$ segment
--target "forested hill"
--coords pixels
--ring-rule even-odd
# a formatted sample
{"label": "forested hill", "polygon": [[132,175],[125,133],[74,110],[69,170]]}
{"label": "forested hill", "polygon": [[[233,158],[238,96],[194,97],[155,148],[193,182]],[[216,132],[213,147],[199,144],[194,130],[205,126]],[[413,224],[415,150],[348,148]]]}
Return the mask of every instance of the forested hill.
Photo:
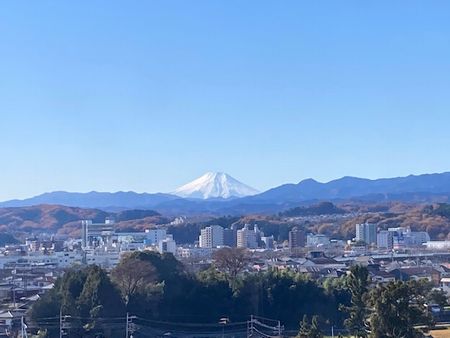
{"label": "forested hill", "polygon": [[338,214],[342,214],[346,213],[346,210],[336,207],[333,203],[329,202],[323,202],[316,205],[305,207],[300,207],[292,208],[280,213],[281,216],[292,217],[304,216],[327,215]]}
{"label": "forested hill", "polygon": [[0,208],[0,232],[5,233],[16,233],[25,232],[29,233],[34,231],[59,233],[66,234],[75,234],[79,232],[80,228],[80,220],[86,219],[90,219],[96,222],[104,222],[105,218],[109,217],[116,220],[118,228],[126,230],[135,229],[143,229],[150,226],[167,222],[169,220],[152,210],[128,210],[115,213],[102,211],[97,209],[89,209],[56,205],[37,205],[37,206],[10,208]]}

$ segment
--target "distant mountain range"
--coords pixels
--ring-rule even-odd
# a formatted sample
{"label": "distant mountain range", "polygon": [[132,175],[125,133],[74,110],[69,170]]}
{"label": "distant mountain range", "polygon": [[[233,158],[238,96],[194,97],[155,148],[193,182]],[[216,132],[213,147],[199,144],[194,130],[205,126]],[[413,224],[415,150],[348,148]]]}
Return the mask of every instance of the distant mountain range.
{"label": "distant mountain range", "polygon": [[147,209],[168,201],[179,199],[179,197],[173,195],[160,193],[155,194],[130,192],[117,192],[113,193],[105,192],[95,192],[95,191],[84,193],[56,191],[39,195],[31,198],[20,200],[12,200],[4,202],[0,202],[0,207],[19,207],[46,204],[63,205],[73,207],[106,209],[110,210],[117,209],[138,209],[143,208]]}
{"label": "distant mountain range", "polygon": [[175,193],[180,195],[159,193],[155,194],[128,192],[107,193],[103,192],[76,193],[64,192],[53,192],[22,200],[13,200],[0,203],[0,207],[18,207],[42,204],[56,204],[74,207],[95,208],[111,211],[118,211],[126,209],[153,209],[164,214],[187,214],[204,213],[227,214],[264,213],[276,212],[289,208],[314,203],[318,201],[354,200],[367,201],[390,201],[394,200],[412,202],[447,202],[450,198],[450,172],[436,174],[412,175],[405,177],[378,179],[374,180],[351,177],[345,177],[325,183],[321,183],[311,179],[304,180],[297,184],[286,184],[258,194],[253,189],[223,173],[207,173],[200,178],[176,190]]}
{"label": "distant mountain range", "polygon": [[448,195],[450,192],[450,172],[438,174],[411,175],[406,177],[389,178],[385,178],[373,180],[353,177],[345,177],[325,183],[321,183],[311,179],[304,180],[297,184],[287,184],[271,189],[256,196],[254,198],[258,200],[264,200],[290,202],[296,202],[308,200],[327,200],[361,198],[370,198],[371,195],[374,199],[389,199],[395,196],[407,198],[407,195],[423,194],[431,196],[440,195]]}

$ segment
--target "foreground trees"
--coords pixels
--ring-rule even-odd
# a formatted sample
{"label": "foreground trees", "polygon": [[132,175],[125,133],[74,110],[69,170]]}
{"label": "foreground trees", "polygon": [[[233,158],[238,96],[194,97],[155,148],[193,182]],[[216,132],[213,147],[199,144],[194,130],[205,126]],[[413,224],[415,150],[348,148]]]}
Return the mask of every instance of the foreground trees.
{"label": "foreground trees", "polygon": [[[386,285],[379,285],[369,289],[369,276],[367,268],[360,266],[355,266],[350,269],[349,275],[345,277],[345,284],[351,296],[350,306],[340,306],[341,310],[348,313],[348,318],[343,322],[353,337],[390,338],[410,338],[423,337],[423,331],[418,328],[422,326],[425,330],[433,324],[433,319],[426,305],[432,303],[437,303],[442,306],[447,303],[447,298],[442,292],[433,289],[432,284],[426,280],[402,282],[403,281],[391,282]],[[308,337],[310,330],[305,316],[300,325],[299,336]],[[327,288],[331,287],[327,283]]]}
{"label": "foreground trees", "polygon": [[137,258],[132,255],[127,255],[122,258],[118,266],[112,271],[111,275],[112,279],[120,289],[126,305],[128,305],[130,298],[137,294],[140,291],[146,288],[156,281],[156,270],[150,262]]}
{"label": "foreground trees", "polygon": [[[36,321],[39,326],[45,326],[42,318],[54,318],[59,316],[61,312],[70,319],[72,328],[67,329],[67,333],[73,336],[78,336],[89,337],[99,330],[107,332],[109,337],[117,336],[107,329],[98,318],[118,317],[123,316],[125,309],[119,290],[111,281],[104,270],[97,266],[93,265],[82,269],[73,269],[66,272],[63,277],[58,280],[54,288],[50,290],[37,302],[33,306],[31,310],[31,317]],[[55,324],[49,326],[48,332],[48,336],[57,336],[56,331]]]}
{"label": "foreground trees", "polygon": [[408,282],[392,282],[385,286],[379,286],[372,290],[368,303],[373,309],[370,319],[371,333],[372,338],[403,337],[408,338],[423,337],[423,333],[414,327],[418,325],[428,326],[432,324],[432,317],[426,307],[426,297],[423,293],[423,289],[421,282],[413,281]]}
{"label": "foreground trees", "polygon": [[239,273],[243,271],[248,261],[247,251],[243,248],[233,248],[225,247],[216,251],[213,256],[217,269],[225,274],[229,278],[231,282],[235,281]]}
{"label": "foreground trees", "polygon": [[[123,258],[121,262],[109,275],[99,267],[91,266],[69,271],[57,282],[55,288],[44,295],[33,307],[32,317],[39,324],[43,318],[58,317],[61,308],[64,315],[81,318],[74,326],[84,327],[83,332],[78,332],[80,336],[89,337],[90,332],[103,329],[100,322],[106,318],[124,317],[127,312],[138,317],[163,321],[194,323],[216,323],[221,317],[227,317],[233,322],[246,320],[252,314],[281,320],[286,327],[296,328],[300,317],[306,314],[310,317],[317,314],[322,318],[330,318],[335,323],[342,325],[343,316],[338,310],[343,295],[347,291],[341,290],[331,293],[325,290],[321,285],[301,274],[287,271],[283,272],[274,270],[248,275],[238,273],[241,268],[234,266],[227,270],[235,279],[235,283],[230,283],[229,276],[214,267],[194,275],[185,271],[180,263],[171,255],[160,255],[155,253],[137,252]],[[115,336],[109,333],[108,337]]]}
{"label": "foreground trees", "polygon": [[346,280],[346,285],[351,295],[351,306],[346,307],[342,305],[341,309],[345,311],[349,314],[349,318],[346,319],[344,323],[350,333],[356,337],[367,337],[367,328],[366,321],[368,312],[366,307],[369,278],[368,269],[357,264],[350,269],[350,273]]}
{"label": "foreground trees", "polygon": [[[220,318],[227,317],[232,322],[246,321],[251,314],[280,320],[287,329],[297,329],[299,318],[304,317],[299,334],[308,337],[321,337],[321,330],[328,330],[332,325],[341,329],[345,323],[356,336],[415,338],[419,334],[413,327],[418,324],[428,325],[431,321],[424,304],[433,297],[439,299],[443,295],[435,293],[427,282],[393,283],[368,290],[368,269],[354,266],[348,276],[321,283],[309,279],[306,275],[290,271],[271,270],[254,274],[236,273],[239,269],[224,270],[214,266],[196,274],[188,273],[172,255],[161,255],[150,252],[136,252],[124,257],[118,266],[109,274],[97,266],[90,266],[68,271],[57,282],[54,288],[45,294],[32,308],[31,315],[39,327],[48,330],[50,336],[54,336],[58,324],[49,325],[48,318],[59,318],[60,310],[64,316],[70,316],[70,336],[87,337],[105,336],[110,337],[124,336],[125,316],[127,312],[142,319],[186,323],[217,323]],[[234,276],[234,282],[230,283],[230,275]]]}
{"label": "foreground trees", "polygon": [[308,318],[305,314],[300,324],[300,329],[297,338],[322,338],[323,336],[319,326],[319,321],[318,316],[313,316],[310,324]]}

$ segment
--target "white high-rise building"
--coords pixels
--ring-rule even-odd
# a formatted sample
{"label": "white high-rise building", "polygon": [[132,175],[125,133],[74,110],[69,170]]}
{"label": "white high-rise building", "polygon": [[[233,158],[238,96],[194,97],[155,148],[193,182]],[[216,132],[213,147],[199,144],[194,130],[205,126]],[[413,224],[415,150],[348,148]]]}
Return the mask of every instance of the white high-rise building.
{"label": "white high-rise building", "polygon": [[377,242],[377,226],[376,224],[368,223],[365,223],[361,224],[356,224],[356,241],[359,242],[364,242],[369,245],[372,244],[376,244]]}
{"label": "white high-rise building", "polygon": [[391,231],[385,230],[381,230],[377,235],[377,247],[381,249],[392,249],[393,247],[393,238],[394,233]]}
{"label": "white high-rise building", "polygon": [[247,223],[242,229],[238,230],[237,231],[237,247],[253,249],[258,247],[258,233],[253,230],[249,229]]}
{"label": "white high-rise building", "polygon": [[158,245],[158,250],[161,254],[164,253],[170,253],[175,254],[177,250],[177,248],[175,240],[174,240],[172,235],[167,235],[167,237],[159,242]]}
{"label": "white high-rise building", "polygon": [[199,246],[202,248],[214,248],[225,245],[224,244],[224,228],[218,225],[212,225],[201,230],[201,234],[199,238]]}
{"label": "white high-rise building", "polygon": [[146,239],[145,240],[147,245],[157,245],[159,242],[167,237],[167,233],[166,229],[146,229],[145,232]]}

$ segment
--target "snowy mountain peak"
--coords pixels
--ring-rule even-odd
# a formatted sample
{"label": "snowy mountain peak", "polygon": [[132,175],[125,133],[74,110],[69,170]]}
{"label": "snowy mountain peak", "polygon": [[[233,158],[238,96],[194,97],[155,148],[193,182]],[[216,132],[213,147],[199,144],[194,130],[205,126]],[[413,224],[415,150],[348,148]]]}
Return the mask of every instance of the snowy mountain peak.
{"label": "snowy mountain peak", "polygon": [[199,198],[203,199],[241,197],[258,194],[257,190],[242,183],[225,173],[219,172],[208,172],[191,182],[176,189],[172,194],[185,198]]}

